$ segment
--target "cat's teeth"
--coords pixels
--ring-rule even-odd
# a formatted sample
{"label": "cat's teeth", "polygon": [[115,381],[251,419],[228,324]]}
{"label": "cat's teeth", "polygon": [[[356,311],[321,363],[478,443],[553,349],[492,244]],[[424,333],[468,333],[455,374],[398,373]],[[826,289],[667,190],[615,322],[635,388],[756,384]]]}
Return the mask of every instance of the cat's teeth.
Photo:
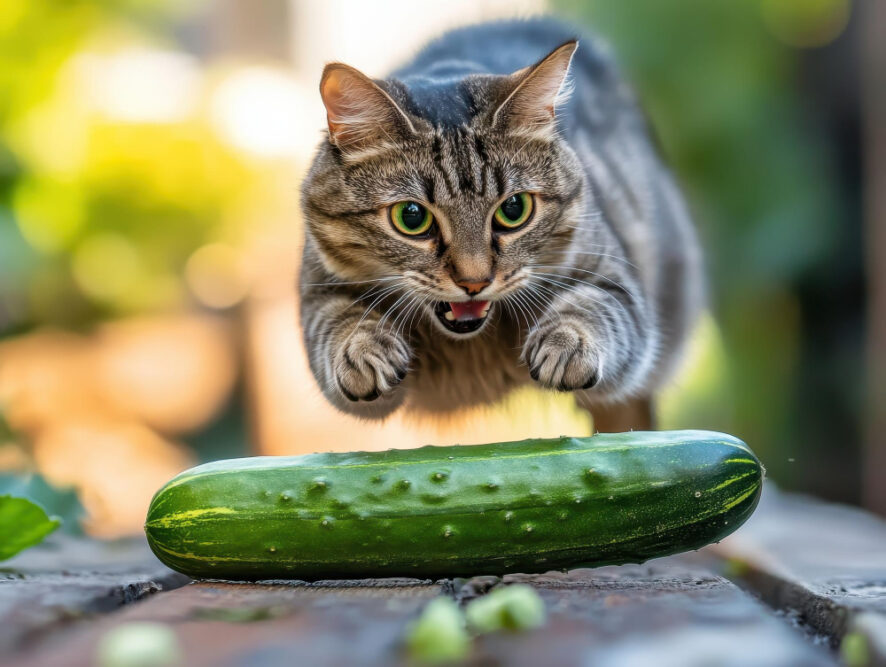
{"label": "cat's teeth", "polygon": [[491,303],[487,303],[486,307],[483,308],[480,315],[481,318],[485,318],[487,316]]}
{"label": "cat's teeth", "polygon": [[454,321],[455,319],[454,313],[451,311],[447,311],[444,315],[445,319],[449,321]]}

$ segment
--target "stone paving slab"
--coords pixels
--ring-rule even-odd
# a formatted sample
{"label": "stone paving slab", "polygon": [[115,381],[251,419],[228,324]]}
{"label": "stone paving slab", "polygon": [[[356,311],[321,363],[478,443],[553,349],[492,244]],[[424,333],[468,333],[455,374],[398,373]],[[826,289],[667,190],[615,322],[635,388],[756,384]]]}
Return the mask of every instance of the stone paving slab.
{"label": "stone paving slab", "polygon": [[[780,492],[768,485],[757,511],[739,531],[704,551],[725,563],[724,573],[759,596],[774,608],[796,614],[800,621],[825,636],[836,647],[853,628],[856,617],[865,613],[867,620],[861,628],[872,626],[886,627],[886,521],[856,508],[824,502],[813,498]],[[886,663],[886,653],[881,642],[871,642],[871,650],[876,659]]]}
{"label": "stone paving slab", "polygon": [[[537,588],[548,606],[549,622],[544,628],[522,634],[500,634],[479,638],[468,665],[601,665],[620,667],[659,664],[698,667],[705,665],[778,667],[835,665],[835,660],[827,649],[813,644],[776,614],[728,581],[673,558],[641,566],[614,567],[539,575],[505,576],[503,584],[526,582]],[[103,635],[123,623],[146,621],[167,624],[176,631],[183,653],[183,664],[200,666],[379,665],[407,664],[400,645],[407,625],[433,596],[453,593],[452,581],[434,583],[409,580],[371,580],[351,582],[240,584],[212,582],[196,583],[162,594],[52,640],[14,660],[9,667],[34,667],[52,665],[90,666]],[[489,585],[473,586],[467,586],[484,595]]]}
{"label": "stone paving slab", "polygon": [[190,579],[166,568],[152,554],[143,538],[110,542],[74,538],[64,535],[54,535],[38,547],[24,552],[0,566],[0,656],[38,641],[46,633],[55,631],[70,623],[89,619],[115,610],[123,605],[163,590],[169,590],[185,584]]}
{"label": "stone paving slab", "polygon": [[57,665],[91,667],[101,638],[111,629],[125,623],[150,621],[168,625],[176,631],[183,656],[182,664],[190,666],[227,666],[260,667],[268,665],[388,665],[399,659],[398,641],[407,622],[416,616],[427,601],[442,592],[439,585],[411,580],[371,580],[355,582],[279,583],[243,584],[220,582],[194,583],[135,605],[66,635],[56,637],[12,660],[9,667]]}
{"label": "stone paving slab", "polygon": [[513,575],[504,578],[506,582],[524,581],[533,584],[546,602],[550,615],[548,627],[526,636],[492,635],[481,639],[483,655],[505,658],[500,664],[520,666],[541,665],[635,667],[654,665],[658,667],[748,667],[815,666],[837,664],[832,654],[729,581],[678,557],[652,561],[642,566],[611,567],[540,575]]}

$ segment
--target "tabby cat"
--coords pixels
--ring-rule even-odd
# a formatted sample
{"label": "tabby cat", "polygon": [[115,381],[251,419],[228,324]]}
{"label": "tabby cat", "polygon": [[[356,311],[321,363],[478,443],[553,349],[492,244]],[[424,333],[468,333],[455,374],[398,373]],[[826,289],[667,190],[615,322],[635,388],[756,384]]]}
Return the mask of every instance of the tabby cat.
{"label": "tabby cat", "polygon": [[640,108],[604,50],[590,38],[577,42],[571,29],[549,18],[489,23],[455,30],[426,46],[410,63],[383,80],[373,80],[347,64],[331,63],[323,71],[320,87],[329,125],[302,190],[306,235],[300,282],[302,327],[311,369],[324,395],[337,409],[366,418],[383,418],[402,405],[416,411],[441,412],[498,401],[513,389],[530,382],[551,390],[573,392],[579,404],[592,412],[598,431],[651,427],[651,401],[672,369],[702,302],[701,256],[683,199],[656,151]]}

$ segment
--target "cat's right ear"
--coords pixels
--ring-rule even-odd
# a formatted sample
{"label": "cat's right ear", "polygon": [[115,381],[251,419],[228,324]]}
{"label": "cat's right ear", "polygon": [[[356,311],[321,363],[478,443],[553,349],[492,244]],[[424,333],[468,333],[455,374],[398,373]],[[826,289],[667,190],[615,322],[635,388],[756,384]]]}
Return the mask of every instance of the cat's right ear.
{"label": "cat's right ear", "polygon": [[359,151],[370,149],[375,145],[400,133],[414,131],[413,125],[405,114],[382,88],[371,79],[354,68],[340,63],[331,63],[325,67],[320,84],[320,93],[326,108],[330,141],[345,151],[352,150]]}

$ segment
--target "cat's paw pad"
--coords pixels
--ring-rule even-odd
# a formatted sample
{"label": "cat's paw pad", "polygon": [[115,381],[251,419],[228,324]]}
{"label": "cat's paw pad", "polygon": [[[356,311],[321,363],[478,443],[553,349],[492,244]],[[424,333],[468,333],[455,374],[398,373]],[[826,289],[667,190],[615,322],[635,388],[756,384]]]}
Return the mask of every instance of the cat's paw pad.
{"label": "cat's paw pad", "polygon": [[560,391],[570,391],[592,388],[599,380],[600,358],[590,339],[590,335],[579,323],[568,321],[547,322],[530,332],[523,349],[523,361],[527,364],[531,377],[543,386]]}
{"label": "cat's paw pad", "polygon": [[409,347],[401,337],[384,331],[376,331],[374,325],[360,327],[347,336],[333,355],[333,370],[338,388],[345,397],[351,401],[372,401],[394,390],[406,375],[411,355]]}

